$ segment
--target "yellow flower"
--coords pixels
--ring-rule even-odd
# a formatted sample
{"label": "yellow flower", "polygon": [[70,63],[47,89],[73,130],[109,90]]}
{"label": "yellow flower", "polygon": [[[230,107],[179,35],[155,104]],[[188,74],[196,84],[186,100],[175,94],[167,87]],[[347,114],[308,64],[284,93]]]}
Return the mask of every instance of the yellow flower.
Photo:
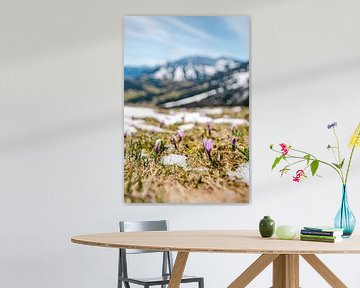
{"label": "yellow flower", "polygon": [[350,140],[349,142],[349,146],[354,147],[352,146],[360,147],[360,121],[356,129],[352,135]]}

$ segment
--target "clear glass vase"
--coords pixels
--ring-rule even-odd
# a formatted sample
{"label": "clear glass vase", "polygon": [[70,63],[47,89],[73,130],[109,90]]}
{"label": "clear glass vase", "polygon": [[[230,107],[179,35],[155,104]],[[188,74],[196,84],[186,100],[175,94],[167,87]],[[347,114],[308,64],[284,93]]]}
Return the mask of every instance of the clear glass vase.
{"label": "clear glass vase", "polygon": [[343,237],[350,237],[352,234],[354,230],[356,224],[356,220],[354,215],[351,210],[348,203],[347,190],[347,189],[346,185],[343,185],[342,190],[342,197],[341,206],[335,218],[334,223],[335,227],[344,229],[343,233]]}

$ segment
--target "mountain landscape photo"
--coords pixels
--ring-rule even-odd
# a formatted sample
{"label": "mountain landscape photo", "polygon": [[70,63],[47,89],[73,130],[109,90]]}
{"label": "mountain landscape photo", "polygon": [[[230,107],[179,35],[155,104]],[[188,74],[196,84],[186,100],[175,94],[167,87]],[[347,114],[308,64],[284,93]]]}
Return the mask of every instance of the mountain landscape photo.
{"label": "mountain landscape photo", "polygon": [[124,88],[124,200],[128,203],[247,203],[249,198],[249,101],[250,90],[248,46],[249,36],[248,17],[242,16],[215,17],[205,16],[183,16],[179,17],[157,16],[125,16]]}
{"label": "mountain landscape photo", "polygon": [[167,108],[180,107],[213,106],[249,106],[249,62],[241,61],[231,58],[221,57],[217,58],[213,58],[198,56],[189,56],[177,60],[153,67],[124,67],[124,95],[125,103],[145,103]]}

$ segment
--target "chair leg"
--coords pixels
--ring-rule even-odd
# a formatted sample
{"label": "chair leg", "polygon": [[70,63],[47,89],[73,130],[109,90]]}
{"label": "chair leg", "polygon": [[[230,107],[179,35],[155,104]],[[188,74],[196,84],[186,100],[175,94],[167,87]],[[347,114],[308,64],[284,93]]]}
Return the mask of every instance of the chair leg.
{"label": "chair leg", "polygon": [[198,285],[199,288],[204,288],[204,279],[203,278],[199,280]]}

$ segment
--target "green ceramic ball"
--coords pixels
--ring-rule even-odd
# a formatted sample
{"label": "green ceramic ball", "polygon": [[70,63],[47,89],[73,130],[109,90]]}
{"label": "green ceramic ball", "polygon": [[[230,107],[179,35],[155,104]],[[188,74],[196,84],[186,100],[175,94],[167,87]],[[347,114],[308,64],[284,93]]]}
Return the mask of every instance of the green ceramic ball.
{"label": "green ceramic ball", "polygon": [[293,227],[289,225],[282,225],[277,227],[275,233],[277,237],[284,240],[288,240],[292,239],[296,236],[297,230]]}

